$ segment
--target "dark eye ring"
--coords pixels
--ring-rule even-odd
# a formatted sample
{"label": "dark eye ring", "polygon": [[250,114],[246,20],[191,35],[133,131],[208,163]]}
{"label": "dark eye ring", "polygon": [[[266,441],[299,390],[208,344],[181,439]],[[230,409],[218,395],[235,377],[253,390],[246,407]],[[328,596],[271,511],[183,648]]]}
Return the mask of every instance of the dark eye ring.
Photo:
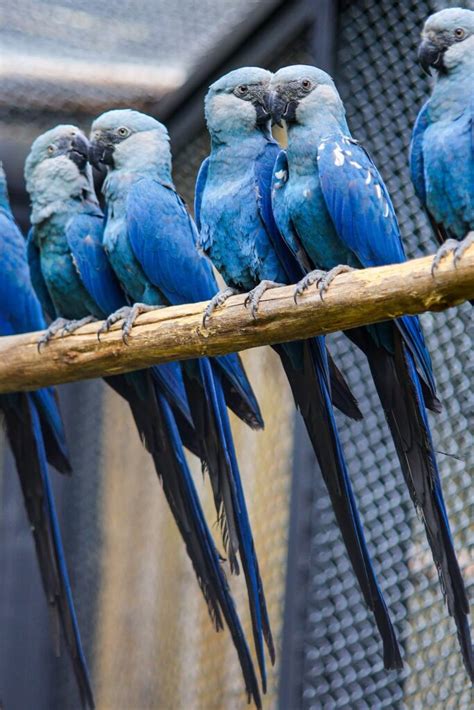
{"label": "dark eye ring", "polygon": [[310,80],[308,79],[304,79],[301,81],[301,85],[304,90],[307,91],[311,88],[312,85]]}
{"label": "dark eye ring", "polygon": [[117,130],[118,135],[119,135],[122,137],[128,136],[129,132],[129,130],[125,127],[119,127]]}
{"label": "dark eye ring", "polygon": [[52,154],[55,150],[54,144],[53,146],[52,144],[47,147],[47,152],[50,154]]}
{"label": "dark eye ring", "polygon": [[465,34],[465,30],[462,28],[456,28],[454,32],[456,39],[460,40],[464,38]]}
{"label": "dark eye ring", "polygon": [[244,95],[248,92],[248,86],[246,85],[241,85],[237,87],[237,89],[239,94]]}

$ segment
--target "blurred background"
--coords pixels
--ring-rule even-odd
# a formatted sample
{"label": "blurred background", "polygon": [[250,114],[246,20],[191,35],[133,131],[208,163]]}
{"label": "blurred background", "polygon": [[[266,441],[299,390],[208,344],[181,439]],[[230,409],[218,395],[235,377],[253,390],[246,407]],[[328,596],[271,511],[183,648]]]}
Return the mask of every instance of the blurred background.
{"label": "blurred background", "polygon": [[[0,16],[0,158],[5,164],[14,211],[25,231],[28,227],[28,206],[22,175],[24,159],[34,137],[59,122],[74,123],[88,131],[92,118],[108,108],[129,106],[150,113],[168,125],[173,143],[175,183],[191,206],[197,170],[209,147],[201,107],[206,89],[215,78],[238,66],[255,64],[274,69],[293,63],[314,63],[333,72],[344,100],[353,134],[369,149],[389,186],[410,258],[434,251],[435,245],[408,179],[407,160],[411,126],[430,86],[416,62],[416,46],[425,16],[449,4],[426,0],[290,0],[152,0],[94,3],[87,0],[3,0]],[[358,424],[339,417],[340,429],[371,551],[404,651],[406,666],[402,672],[385,672],[382,665],[381,645],[350,568],[316,463],[278,362],[268,347],[245,353],[244,359],[262,406],[267,428],[261,434],[233,424],[278,653],[263,707],[283,710],[349,708],[471,708],[472,698],[457,646],[455,628],[447,613],[421,525],[412,508],[364,358],[337,334],[327,340],[359,400],[365,419]],[[215,634],[149,460],[137,438],[126,405],[99,381],[60,387],[75,478],[55,481],[75,598],[99,710],[232,710],[247,707],[239,667],[228,633]],[[14,467],[4,441],[0,442],[0,706],[8,710],[66,710],[80,707],[68,657],[54,657],[46,607]],[[474,532],[471,482],[474,409],[473,405],[472,312],[467,305],[438,314],[424,314],[423,319],[444,411],[431,419],[454,537],[470,596],[474,600]],[[213,514],[209,491],[194,460],[195,478],[211,521]],[[238,606],[249,627],[243,583],[232,579]]]}

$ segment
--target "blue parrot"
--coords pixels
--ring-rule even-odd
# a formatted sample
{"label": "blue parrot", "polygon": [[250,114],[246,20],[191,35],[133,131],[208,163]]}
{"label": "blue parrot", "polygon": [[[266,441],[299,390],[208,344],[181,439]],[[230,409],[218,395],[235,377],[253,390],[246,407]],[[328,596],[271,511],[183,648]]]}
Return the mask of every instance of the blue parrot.
{"label": "blue parrot", "polygon": [[[276,222],[289,248],[305,269],[312,268],[296,289],[297,295],[316,282],[322,297],[334,277],[342,271],[404,262],[406,258],[395,213],[383,180],[366,152],[350,134],[343,105],[331,77],[321,70],[308,66],[292,66],[279,70],[272,79],[272,114],[276,123],[285,118],[288,130],[288,151],[280,154],[275,165],[272,200]],[[470,676],[474,678],[474,660],[468,620],[469,603],[453,543],[425,406],[435,411],[440,411],[429,357],[418,318],[405,316],[396,320],[348,331],[347,335],[367,356],[371,371],[392,435],[409,492],[422,518],[450,613],[455,621],[463,658]]]}
{"label": "blue parrot", "polygon": [[[47,602],[63,632],[76,677],[83,707],[94,708],[94,701],[75,611],[52,488],[49,477],[48,462],[63,474],[71,474],[66,447],[63,427],[55,390],[50,388],[28,393],[0,394],[0,408],[6,433],[16,464],[28,517],[35,543],[37,557]],[[2,265],[2,277],[0,281],[0,335],[4,336],[43,329],[45,325],[40,305],[31,286],[26,253],[26,243],[16,224],[9,205],[5,174],[0,162],[0,258]]]}
{"label": "blue parrot", "polygon": [[[218,291],[209,261],[197,252],[197,230],[172,182],[169,137],[166,128],[153,118],[133,110],[116,110],[105,113],[92,124],[91,161],[108,166],[103,188],[107,210],[104,245],[112,266],[133,307],[127,311],[122,309],[108,318],[107,325],[125,316],[124,332],[127,336],[137,313],[155,307],[208,300]],[[273,663],[274,648],[259,569],[226,407],[238,395],[254,413],[255,423],[262,424],[257,404],[238,357],[234,354],[213,359],[205,358],[184,362],[183,370],[193,421],[205,450],[205,461],[213,491],[214,499],[232,572],[239,572],[238,557],[239,553],[247,585],[255,644],[264,693],[266,688],[265,660],[263,642],[264,638]]]}
{"label": "blue parrot", "polygon": [[430,98],[421,109],[414,127],[410,151],[411,178],[417,195],[427,212],[437,239],[442,244],[433,262],[432,270],[435,270],[441,258],[450,251],[454,251],[454,264],[458,262],[467,247],[474,243],[474,10],[451,8],[436,13],[428,18],[424,27],[418,56],[422,67],[429,73],[432,66],[437,72],[437,79]]}
{"label": "blue parrot", "polygon": [[[76,126],[61,125],[40,136],[33,144],[25,166],[26,185],[32,200],[32,230],[29,237],[29,260],[32,277],[41,300],[51,317],[56,317],[42,341],[43,346],[59,332],[70,333],[90,319],[103,319],[108,314],[125,306],[127,300],[108,261],[102,245],[103,217],[94,192],[91,168],[88,162],[89,143]],[[223,629],[223,618],[227,622],[238,653],[248,693],[260,708],[259,688],[250,654],[219,557],[205,519],[183,451],[183,441],[197,456],[202,453],[194,430],[179,363],[172,363],[147,370],[105,378],[106,382],[128,402],[142,441],[152,457],[167,500],[184,542],[216,629]]]}
{"label": "blue parrot", "polygon": [[[201,166],[196,185],[195,210],[202,248],[206,251],[230,288],[238,292],[251,291],[246,301],[256,316],[260,297],[266,289],[293,282],[305,275],[282,239],[274,221],[271,208],[271,186],[273,166],[281,149],[271,136],[268,106],[268,90],[272,74],[264,69],[251,67],[234,70],[210,86],[205,103],[206,118],[211,140],[211,153]],[[384,660],[386,668],[400,668],[402,662],[394,630],[371,562],[339,439],[331,403],[331,391],[324,338],[315,338],[307,341],[274,346],[280,357],[291,387],[296,404],[302,414],[325,481],[349,556],[368,606],[373,610],[384,643]],[[207,314],[222,300],[216,297]]]}

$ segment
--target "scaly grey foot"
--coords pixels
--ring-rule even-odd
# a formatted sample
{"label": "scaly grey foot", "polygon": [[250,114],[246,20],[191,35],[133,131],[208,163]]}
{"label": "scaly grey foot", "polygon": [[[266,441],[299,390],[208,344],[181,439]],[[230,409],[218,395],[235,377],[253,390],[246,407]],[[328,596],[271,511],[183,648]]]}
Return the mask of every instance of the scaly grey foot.
{"label": "scaly grey foot", "polygon": [[462,258],[465,252],[468,248],[474,244],[474,231],[470,231],[467,235],[464,240],[460,242],[458,246],[454,252],[454,260],[453,258],[455,268],[459,262]]}
{"label": "scaly grey foot", "polygon": [[321,300],[324,300],[324,295],[328,290],[331,284],[335,278],[339,275],[344,273],[348,273],[354,271],[354,268],[344,264],[340,264],[333,268],[324,275],[317,284]]}
{"label": "scaly grey foot", "polygon": [[439,248],[432,262],[431,269],[431,274],[433,277],[440,263],[443,258],[451,253],[455,254],[459,246],[459,242],[454,239],[447,239]]}
{"label": "scaly grey foot", "polygon": [[298,297],[302,295],[308,288],[314,284],[318,285],[321,280],[326,276],[326,272],[321,270],[316,269],[310,272],[302,279],[298,283],[295,288],[293,296],[296,304],[298,300]]}
{"label": "scaly grey foot", "polygon": [[91,315],[85,317],[81,319],[68,321],[63,328],[61,333],[61,337],[64,337],[76,331],[76,330],[89,323],[97,321],[97,318]]}
{"label": "scaly grey foot", "polygon": [[140,314],[149,312],[166,307],[162,305],[152,305],[141,303],[135,303],[131,308],[129,313],[127,317],[126,317],[122,326],[122,332],[123,330],[122,339],[125,345],[128,343],[128,339],[133,326],[136,319]]}
{"label": "scaly grey foot", "polygon": [[124,319],[130,314],[131,307],[127,306],[124,306],[109,315],[99,329],[97,333],[97,337],[99,341],[102,334],[108,332],[114,323]]}
{"label": "scaly grey foot", "polygon": [[271,289],[280,288],[286,285],[269,280],[262,280],[256,287],[249,292],[245,300],[244,304],[246,308],[250,308],[253,318],[256,319],[261,298],[266,291]]}
{"label": "scaly grey foot", "polygon": [[102,334],[109,331],[113,324],[123,319],[122,330],[123,331],[122,338],[123,342],[127,344],[129,335],[134,323],[134,322],[140,313],[149,312],[164,306],[142,304],[144,303],[136,303],[132,306],[125,306],[110,314],[98,331],[97,336],[99,340]]}
{"label": "scaly grey foot", "polygon": [[42,347],[48,343],[52,338],[70,322],[66,319],[62,318],[56,318],[50,325],[42,337],[38,341],[37,347],[39,353]]}
{"label": "scaly grey foot", "polygon": [[213,313],[215,309],[221,306],[225,303],[228,298],[239,293],[239,290],[229,287],[227,287],[214,295],[205,309],[202,322],[203,327],[207,327],[207,322]]}

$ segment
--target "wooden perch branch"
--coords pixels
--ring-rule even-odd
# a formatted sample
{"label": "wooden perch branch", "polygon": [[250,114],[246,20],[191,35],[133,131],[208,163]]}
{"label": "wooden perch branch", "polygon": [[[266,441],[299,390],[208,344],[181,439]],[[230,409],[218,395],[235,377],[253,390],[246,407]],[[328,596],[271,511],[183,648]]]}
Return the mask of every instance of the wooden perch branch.
{"label": "wooden perch branch", "polygon": [[380,321],[406,314],[417,314],[427,310],[438,311],[474,298],[474,246],[470,246],[455,269],[451,255],[444,258],[433,278],[431,272],[432,256],[419,259],[402,264],[363,270],[340,275],[332,283],[323,303],[313,286],[295,305],[291,286],[266,292],[262,300],[257,321],[243,305],[245,296],[230,297],[225,306],[215,312],[205,329],[202,325],[203,303],[164,308],[138,317],[127,346],[122,343],[119,323],[99,342],[96,334],[99,324],[89,324],[69,336],[52,340],[38,353],[37,342],[41,334],[33,333],[0,338],[0,392],[28,390],[43,386],[121,373],[172,360],[185,359],[206,355],[217,355],[263,345],[304,338]]}

